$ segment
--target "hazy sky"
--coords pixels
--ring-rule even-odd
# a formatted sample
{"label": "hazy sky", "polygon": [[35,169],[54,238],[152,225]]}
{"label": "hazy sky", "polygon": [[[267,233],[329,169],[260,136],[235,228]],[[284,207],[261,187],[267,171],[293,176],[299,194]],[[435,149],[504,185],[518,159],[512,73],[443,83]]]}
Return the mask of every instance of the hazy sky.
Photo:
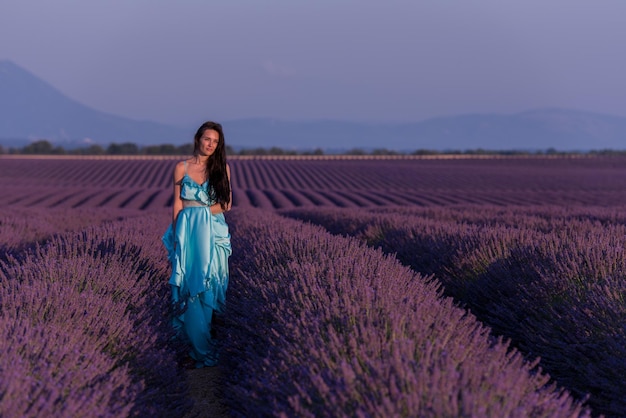
{"label": "hazy sky", "polygon": [[417,121],[432,117],[468,113],[511,113],[539,107],[564,107],[626,116],[626,0],[377,0],[72,0],[0,0],[0,58],[13,61],[80,102],[99,110],[134,118],[184,124],[210,119],[223,120],[252,117],[268,117],[292,120],[327,118],[360,121]]}

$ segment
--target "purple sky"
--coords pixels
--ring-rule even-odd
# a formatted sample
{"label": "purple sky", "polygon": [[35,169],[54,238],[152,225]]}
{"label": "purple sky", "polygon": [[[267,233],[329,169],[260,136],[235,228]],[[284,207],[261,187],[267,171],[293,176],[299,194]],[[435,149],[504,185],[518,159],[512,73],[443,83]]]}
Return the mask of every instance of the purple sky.
{"label": "purple sky", "polygon": [[0,58],[13,61],[82,103],[96,109],[128,117],[180,124],[251,117],[268,117],[292,120],[325,118],[359,121],[419,121],[431,117],[470,113],[511,113],[539,107],[564,107],[626,116],[626,22],[626,0],[477,0],[469,1],[403,0],[315,0],[181,0],[2,0],[0,7]]}

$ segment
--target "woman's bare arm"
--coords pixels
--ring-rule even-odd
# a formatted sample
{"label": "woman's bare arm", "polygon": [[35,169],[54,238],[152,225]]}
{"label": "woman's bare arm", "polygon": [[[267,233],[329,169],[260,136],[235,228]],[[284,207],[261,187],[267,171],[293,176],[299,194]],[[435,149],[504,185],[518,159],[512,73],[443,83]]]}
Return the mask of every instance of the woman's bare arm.
{"label": "woman's bare arm", "polygon": [[184,175],[184,162],[180,161],[182,162],[177,163],[174,169],[173,176],[173,202],[172,219],[172,223],[174,231],[175,231],[177,219],[179,213],[183,207],[183,203],[181,197],[180,198],[181,181]]}

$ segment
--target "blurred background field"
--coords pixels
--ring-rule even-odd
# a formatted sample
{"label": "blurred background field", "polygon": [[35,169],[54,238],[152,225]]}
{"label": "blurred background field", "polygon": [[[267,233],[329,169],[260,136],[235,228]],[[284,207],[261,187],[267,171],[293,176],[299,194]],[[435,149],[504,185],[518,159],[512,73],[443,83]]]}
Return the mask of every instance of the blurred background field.
{"label": "blurred background field", "polygon": [[[531,156],[443,156],[434,157],[388,156],[336,156],[234,157],[229,160],[233,171],[234,205],[238,207],[256,207],[264,209],[286,209],[298,207],[335,207],[354,208],[363,207],[479,205],[514,206],[540,205],[617,207],[626,204],[626,158],[576,155],[567,157]],[[172,197],[171,177],[174,164],[180,157],[150,157],[146,156],[116,157],[19,157],[0,156],[0,179],[4,193],[0,197],[0,204],[8,206],[56,208],[106,208],[147,210],[167,208],[171,205]]]}
{"label": "blurred background field", "polygon": [[192,415],[211,407],[233,416],[554,416],[625,416],[626,287],[624,269],[626,158],[591,156],[469,158],[231,158],[234,210],[227,214],[233,241],[228,311],[216,329],[224,355],[211,390],[222,406],[199,402],[188,373],[177,364],[181,348],[172,342],[168,324],[168,264],[159,239],[170,219],[172,169],[178,158],[0,158],[1,326],[0,369],[5,377],[0,388],[0,416],[71,416],[75,410],[87,411],[87,416],[153,416]]}

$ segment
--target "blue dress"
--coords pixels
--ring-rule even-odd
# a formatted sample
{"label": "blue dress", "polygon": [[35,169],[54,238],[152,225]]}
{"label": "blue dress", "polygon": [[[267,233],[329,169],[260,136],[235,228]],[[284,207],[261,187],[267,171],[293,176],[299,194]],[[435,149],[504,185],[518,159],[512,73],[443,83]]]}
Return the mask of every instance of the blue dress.
{"label": "blue dress", "polygon": [[221,312],[224,308],[229,275],[228,268],[228,259],[231,253],[230,235],[223,213],[212,215],[209,207],[216,202],[209,195],[210,186],[208,180],[199,185],[187,175],[185,162],[185,173],[181,181],[180,196],[183,201],[183,208],[178,215],[175,229],[170,225],[162,238],[172,265],[172,273],[169,281],[172,291],[172,301],[180,308],[182,313],[173,319],[173,324],[179,336],[188,342],[191,347],[190,355],[196,362],[196,367],[215,366],[218,356],[215,344],[211,337],[211,324],[213,311]]}

